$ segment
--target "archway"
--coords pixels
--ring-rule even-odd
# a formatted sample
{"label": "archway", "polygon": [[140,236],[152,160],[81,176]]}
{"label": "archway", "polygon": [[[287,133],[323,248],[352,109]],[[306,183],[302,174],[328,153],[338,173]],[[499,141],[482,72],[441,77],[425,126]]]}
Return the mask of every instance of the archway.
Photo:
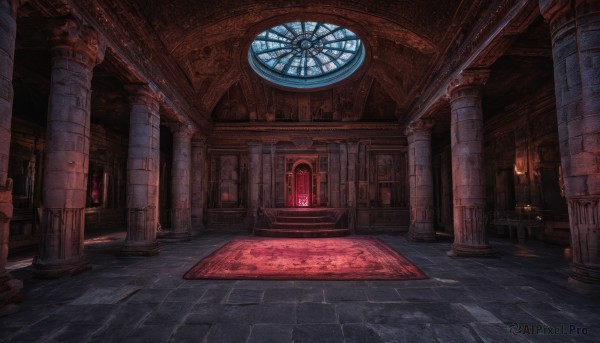
{"label": "archway", "polygon": [[294,205],[298,207],[310,207],[311,201],[311,179],[312,181],[311,171],[309,166],[305,164],[300,164],[295,168],[294,173]]}

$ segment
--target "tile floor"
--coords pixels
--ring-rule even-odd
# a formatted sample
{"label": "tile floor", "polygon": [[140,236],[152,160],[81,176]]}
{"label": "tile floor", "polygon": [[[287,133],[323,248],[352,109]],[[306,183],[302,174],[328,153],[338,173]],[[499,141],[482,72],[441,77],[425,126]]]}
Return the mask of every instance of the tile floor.
{"label": "tile floor", "polygon": [[153,257],[116,257],[115,253],[123,242],[122,233],[87,240],[86,250],[94,269],[76,276],[49,281],[33,279],[27,255],[11,256],[8,263],[13,275],[24,281],[25,300],[20,312],[0,319],[0,342],[249,342],[535,342],[600,342],[600,295],[581,295],[567,289],[568,266],[561,247],[532,242],[520,245],[508,240],[491,240],[498,258],[449,258],[445,253],[450,247],[450,240],[443,238],[434,243],[412,243],[400,235],[377,235],[384,241],[414,263],[430,277],[426,280],[400,281],[227,281],[182,280],[182,275],[199,260],[230,240],[245,235],[207,233],[188,242],[162,243],[160,256]]}

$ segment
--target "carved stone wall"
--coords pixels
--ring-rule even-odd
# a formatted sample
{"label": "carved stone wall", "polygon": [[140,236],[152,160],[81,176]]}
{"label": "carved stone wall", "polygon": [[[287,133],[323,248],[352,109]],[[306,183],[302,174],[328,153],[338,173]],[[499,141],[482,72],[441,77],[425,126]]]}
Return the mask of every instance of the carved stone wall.
{"label": "carved stone wall", "polygon": [[[250,229],[250,216],[244,215],[244,211],[249,209],[253,188],[256,192],[256,208],[281,208],[298,206],[296,189],[297,183],[296,172],[300,166],[305,166],[310,174],[309,182],[303,186],[311,188],[302,191],[310,195],[310,207],[345,208],[358,210],[351,217],[351,226],[362,232],[407,230],[409,222],[409,199],[408,190],[407,151],[405,145],[387,145],[382,142],[328,142],[314,142],[308,139],[298,139],[291,142],[281,141],[277,142],[267,141],[260,143],[251,143],[259,147],[250,151],[240,146],[210,146],[208,150],[208,167],[209,173],[208,204],[204,221],[209,229]],[[255,154],[255,161],[251,163],[251,151]],[[362,200],[357,200],[357,194],[361,194]],[[250,173],[255,173],[256,177],[252,178]]]}
{"label": "carved stone wall", "polygon": [[[564,187],[560,178],[561,170],[557,124],[555,110],[554,90],[550,86],[540,90],[526,99],[509,107],[497,117],[486,124],[485,164],[486,168],[486,186],[494,192],[487,192],[488,219],[492,224],[501,222],[502,218],[514,217],[523,209],[536,213],[534,217],[539,217],[539,234],[528,237],[569,244],[568,219],[567,203],[564,196]],[[504,229],[497,230],[493,227],[491,233],[504,233]]]}
{"label": "carved stone wall", "polygon": [[317,91],[306,93],[300,93],[285,91],[263,84],[252,74],[251,78],[259,85],[251,86],[260,88],[260,92],[252,91],[255,97],[250,100],[258,103],[255,114],[252,111],[252,107],[244,93],[252,90],[245,90],[239,81],[232,85],[223,95],[212,112],[213,119],[218,122],[267,121],[279,121],[288,122],[307,121],[320,122],[368,120],[395,120],[396,103],[388,94],[388,90],[369,76],[365,77],[360,83],[353,83],[330,90]]}

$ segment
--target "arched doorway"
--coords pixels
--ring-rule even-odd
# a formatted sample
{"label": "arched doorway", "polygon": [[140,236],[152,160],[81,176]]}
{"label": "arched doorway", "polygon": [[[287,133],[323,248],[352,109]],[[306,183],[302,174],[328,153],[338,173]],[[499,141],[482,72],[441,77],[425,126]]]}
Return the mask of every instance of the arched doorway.
{"label": "arched doorway", "polygon": [[300,164],[295,168],[294,173],[294,183],[295,187],[294,192],[295,196],[294,200],[295,206],[300,207],[309,207],[311,203],[311,171],[309,166],[305,164]]}

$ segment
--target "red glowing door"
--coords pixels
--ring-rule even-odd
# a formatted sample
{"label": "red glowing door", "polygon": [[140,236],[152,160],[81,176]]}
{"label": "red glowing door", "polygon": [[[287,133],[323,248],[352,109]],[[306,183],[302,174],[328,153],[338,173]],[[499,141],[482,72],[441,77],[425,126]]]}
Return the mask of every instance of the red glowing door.
{"label": "red glowing door", "polygon": [[296,168],[295,173],[295,205],[299,207],[310,207],[311,180],[310,169],[305,165],[301,165]]}

